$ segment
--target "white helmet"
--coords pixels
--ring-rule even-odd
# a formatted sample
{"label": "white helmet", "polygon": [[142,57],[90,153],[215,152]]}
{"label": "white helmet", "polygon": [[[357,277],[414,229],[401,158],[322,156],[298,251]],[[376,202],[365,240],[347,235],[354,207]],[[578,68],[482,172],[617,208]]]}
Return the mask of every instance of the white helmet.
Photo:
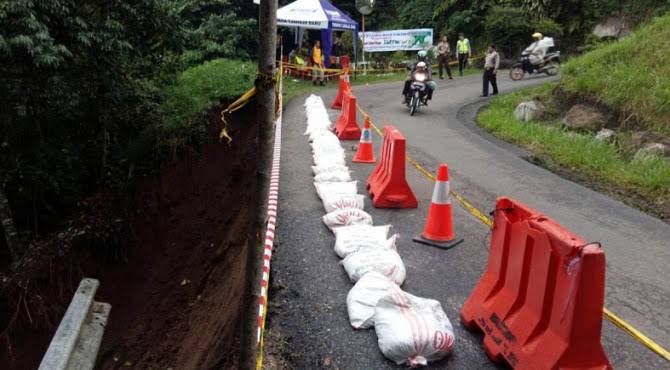
{"label": "white helmet", "polygon": [[416,67],[419,68],[426,68],[426,63],[422,61],[418,63],[417,63]]}

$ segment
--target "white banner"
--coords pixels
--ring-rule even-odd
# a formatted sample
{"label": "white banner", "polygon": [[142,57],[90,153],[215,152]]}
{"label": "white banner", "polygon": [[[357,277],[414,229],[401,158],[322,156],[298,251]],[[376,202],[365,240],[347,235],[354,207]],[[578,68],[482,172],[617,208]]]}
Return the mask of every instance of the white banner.
{"label": "white banner", "polygon": [[359,36],[364,42],[364,51],[369,52],[396,51],[399,50],[421,50],[430,48],[433,44],[433,29],[411,29],[409,30],[402,30],[380,31],[360,33]]}

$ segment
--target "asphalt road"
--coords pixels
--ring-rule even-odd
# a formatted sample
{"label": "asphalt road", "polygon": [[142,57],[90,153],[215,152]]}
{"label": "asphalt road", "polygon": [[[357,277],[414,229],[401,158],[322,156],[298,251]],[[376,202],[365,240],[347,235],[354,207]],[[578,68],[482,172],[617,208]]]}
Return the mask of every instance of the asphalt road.
{"label": "asphalt road", "polygon": [[[441,82],[429,107],[422,107],[413,118],[400,103],[401,83],[354,87],[358,101],[378,125],[393,124],[407,137],[408,154],[432,172],[442,161],[449,165],[451,187],[482,211],[491,210],[498,195],[510,196],[551,217],[588,241],[600,241],[607,254],[606,307],[666,348],[670,345],[670,285],[666,281],[670,268],[670,226],[615,200],[555,175],[524,160],[525,151],[492,138],[474,128],[473,117],[483,100],[478,98],[482,82],[478,75]],[[304,98],[296,98],[285,108],[278,227],[272,269],[272,292],[267,326],[270,332],[267,347],[270,352],[282,352],[290,357],[294,368],[378,369],[399,368],[384,358],[378,349],[374,330],[354,331],[348,324],[345,299],[351,285],[332,249],[334,238],[321,221],[324,210],[313,188],[310,149],[304,133]],[[392,224],[401,237],[398,248],[407,268],[407,279],[402,289],[416,295],[439,300],[455,327],[457,340],[453,355],[429,368],[476,369],[496,368],[483,353],[480,335],[466,331],[460,324],[458,312],[486,266],[489,229],[455,203],[454,210],[455,228],[466,241],[452,250],[445,251],[412,243],[411,238],[422,229],[434,185],[412,167],[407,166],[407,178],[421,205],[416,210],[384,210],[365,205],[377,225]],[[602,342],[614,367],[622,369],[670,369],[670,364],[604,319]],[[359,194],[366,194],[364,185],[373,165],[351,164],[352,176],[359,181]],[[547,81],[543,77],[514,83],[501,75],[501,92]],[[342,142],[351,158],[354,142]],[[322,95],[329,104],[335,90]],[[376,151],[380,148],[380,138],[373,134]],[[331,119],[335,120],[339,111],[332,111]]]}

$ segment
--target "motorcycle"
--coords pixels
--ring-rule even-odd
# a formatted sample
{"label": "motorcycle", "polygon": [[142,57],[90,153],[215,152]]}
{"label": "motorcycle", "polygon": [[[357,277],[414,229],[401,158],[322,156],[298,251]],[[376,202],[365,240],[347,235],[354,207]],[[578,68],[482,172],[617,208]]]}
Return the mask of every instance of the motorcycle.
{"label": "motorcycle", "polygon": [[410,115],[413,116],[417,109],[422,105],[427,105],[428,87],[426,83],[427,75],[423,72],[417,72],[413,74],[410,84],[409,91],[407,95],[405,100],[407,105],[409,109]]}
{"label": "motorcycle", "polygon": [[555,51],[546,54],[541,65],[537,66],[532,64],[530,61],[529,54],[522,54],[519,60],[514,64],[510,70],[510,78],[515,81],[522,80],[526,73],[530,74],[539,73],[544,73],[550,76],[554,76],[558,74],[560,70],[560,51]]}

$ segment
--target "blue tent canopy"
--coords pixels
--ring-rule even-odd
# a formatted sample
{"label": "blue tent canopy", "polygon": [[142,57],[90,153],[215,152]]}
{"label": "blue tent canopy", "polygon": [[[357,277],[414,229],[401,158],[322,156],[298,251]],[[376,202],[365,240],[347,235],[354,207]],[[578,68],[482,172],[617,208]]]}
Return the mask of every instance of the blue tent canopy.
{"label": "blue tent canopy", "polygon": [[304,29],[317,29],[321,30],[321,42],[323,47],[326,65],[329,65],[330,57],[332,50],[332,35],[333,31],[349,31],[353,32],[354,59],[357,60],[358,23],[337,8],[327,0],[298,0],[277,10],[277,22],[278,26],[292,27],[297,29],[297,42],[302,39],[302,33]]}

